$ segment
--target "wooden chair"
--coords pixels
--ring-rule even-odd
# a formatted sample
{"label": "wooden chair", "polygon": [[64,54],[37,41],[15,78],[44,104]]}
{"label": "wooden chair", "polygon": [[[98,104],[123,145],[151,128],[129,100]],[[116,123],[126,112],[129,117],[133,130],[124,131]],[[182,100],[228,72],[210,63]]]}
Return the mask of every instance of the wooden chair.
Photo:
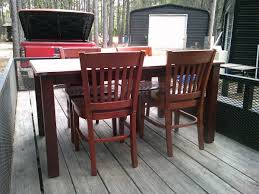
{"label": "wooden chair", "polygon": [[[72,108],[71,99],[81,97],[83,96],[83,93],[82,86],[78,85],[66,85],[65,92],[66,93],[67,105],[68,125],[71,129]],[[79,53],[102,52],[100,47],[72,47],[62,48],[61,46],[60,51],[60,58],[64,59],[75,58],[79,58]],[[98,121],[97,122],[98,124]],[[116,124],[116,121],[115,122]]]}
{"label": "wooden chair", "polygon": [[[118,47],[116,48],[118,52],[129,51],[144,51],[146,56],[152,56],[152,47],[146,46],[132,46],[128,47]],[[143,81],[140,82],[140,94],[141,96],[143,92],[147,92],[149,90],[153,90],[158,88],[158,83],[152,82],[151,83],[152,77],[145,77]],[[149,116],[150,110],[150,108],[148,104],[146,106],[146,115]]]}
{"label": "wooden chair", "polygon": [[[161,88],[162,92],[153,92],[149,95],[140,98],[141,115],[140,137],[143,137],[144,131],[144,119],[155,125],[166,129],[167,154],[170,158],[173,154],[172,149],[172,129],[176,129],[176,131],[181,127],[185,127],[196,124],[198,129],[198,135],[199,149],[204,149],[204,136],[203,132],[204,128],[204,121],[203,117],[205,93],[209,76],[212,66],[215,54],[215,50],[205,50],[201,51],[168,51],[167,55],[166,74],[164,86]],[[164,109],[165,113],[165,124],[162,124],[144,115],[144,104],[148,102],[150,107],[159,107]],[[179,124],[180,113],[181,114],[185,115],[194,120],[189,123]],[[197,117],[188,113],[181,109],[190,108],[195,106],[197,110]],[[174,125],[172,125],[172,112],[174,112]]]}
{"label": "wooden chair", "polygon": [[[102,142],[121,141],[130,136],[132,165],[134,168],[138,166],[137,159],[136,134],[136,117],[138,98],[138,89],[141,76],[144,56],[144,52],[125,52],[121,53],[98,53],[80,54],[81,72],[83,87],[84,98],[77,98],[72,100],[73,108],[73,124],[72,126],[74,134],[74,140],[75,150],[79,150],[79,138],[81,137],[88,141],[90,150],[91,168],[91,174],[95,176],[97,172],[96,167],[96,162],[95,143]],[[130,135],[124,135],[124,131],[120,131],[120,134],[116,136],[99,139],[95,139],[93,124],[93,120],[97,120],[113,118],[124,118],[130,115]],[[88,132],[87,137],[83,136],[79,128],[79,116],[87,120]],[[103,91],[107,83],[107,92]]]}
{"label": "wooden chair", "polygon": [[68,48],[64,47],[66,48],[60,48],[60,58],[64,59],[71,58],[79,58],[79,53],[84,53],[97,52],[101,52],[101,48],[99,47],[66,47]]}
{"label": "wooden chair", "polygon": [[116,48],[118,52],[125,51],[144,51],[145,53],[145,55],[150,56],[152,56],[152,47],[146,46],[132,46],[128,47],[116,47]]}

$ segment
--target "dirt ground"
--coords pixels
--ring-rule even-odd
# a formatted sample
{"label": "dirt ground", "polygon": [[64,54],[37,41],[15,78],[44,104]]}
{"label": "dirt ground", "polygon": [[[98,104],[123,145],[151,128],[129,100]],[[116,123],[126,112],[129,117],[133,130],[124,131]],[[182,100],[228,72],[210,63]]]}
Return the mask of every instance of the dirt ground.
{"label": "dirt ground", "polygon": [[0,42],[0,72],[3,72],[5,67],[7,64],[10,57],[12,57],[13,53],[12,48],[12,42]]}

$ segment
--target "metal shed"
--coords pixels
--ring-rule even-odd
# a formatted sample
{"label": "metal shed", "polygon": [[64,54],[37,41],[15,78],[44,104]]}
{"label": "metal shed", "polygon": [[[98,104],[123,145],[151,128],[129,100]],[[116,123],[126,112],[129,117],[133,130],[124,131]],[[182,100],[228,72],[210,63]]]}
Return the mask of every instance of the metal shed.
{"label": "metal shed", "polygon": [[259,45],[259,24],[258,26],[259,20],[259,0],[226,0],[224,7],[224,19],[223,30],[224,34],[223,39],[223,43],[222,45],[224,49],[229,51],[229,62],[253,66],[256,66],[257,49],[257,45]]}
{"label": "metal shed", "polygon": [[[178,39],[182,39],[183,34],[184,35],[183,39],[184,43],[183,47],[190,48],[203,48],[205,38],[208,32],[209,14],[206,10],[199,9],[176,5],[171,4],[161,5],[131,11],[130,16],[130,36],[129,45],[147,45],[154,46],[150,43],[155,39],[160,42],[164,43],[172,41],[172,43],[174,42],[173,38]],[[174,45],[175,48],[180,45]]]}

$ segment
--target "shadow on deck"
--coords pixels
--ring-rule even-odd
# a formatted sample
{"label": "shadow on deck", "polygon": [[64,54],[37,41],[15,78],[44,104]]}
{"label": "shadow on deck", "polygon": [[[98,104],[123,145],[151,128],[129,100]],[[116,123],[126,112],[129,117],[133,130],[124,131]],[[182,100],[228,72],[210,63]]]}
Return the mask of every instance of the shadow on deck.
{"label": "shadow on deck", "polygon": [[[70,193],[173,193],[259,193],[259,152],[255,151],[217,133],[213,144],[205,144],[205,150],[199,151],[197,144],[197,136],[196,127],[191,127],[180,129],[178,134],[175,134],[173,139],[174,145],[174,157],[169,159],[166,155],[166,146],[164,130],[147,124],[145,126],[145,135],[144,140],[137,138],[138,148],[138,156],[139,166],[135,170],[131,166],[129,142],[121,143],[101,143],[96,145],[98,176],[94,177],[90,176],[90,160],[88,154],[88,145],[85,143],[81,143],[79,152],[75,152],[73,146],[70,141],[70,131],[67,126],[66,109],[66,102],[63,90],[59,89],[55,91],[56,101],[56,119],[58,136],[60,176],[55,178],[48,178],[47,171],[45,143],[45,139],[38,136],[37,120],[35,100],[34,92],[19,92],[18,96],[16,120],[16,129],[14,141],[14,152],[12,178],[11,193]],[[111,123],[108,119],[100,122],[99,125],[95,125],[97,137],[112,135]],[[86,130],[86,122],[80,119],[80,125]]]}

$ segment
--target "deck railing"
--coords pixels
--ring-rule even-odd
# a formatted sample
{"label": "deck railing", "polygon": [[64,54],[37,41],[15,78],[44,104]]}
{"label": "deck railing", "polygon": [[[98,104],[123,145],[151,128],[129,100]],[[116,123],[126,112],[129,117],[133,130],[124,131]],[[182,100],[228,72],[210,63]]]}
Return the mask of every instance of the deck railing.
{"label": "deck railing", "polygon": [[259,80],[252,78],[240,76],[227,74],[220,74],[219,90],[218,101],[217,124],[217,131],[238,141],[243,144],[247,145],[255,149],[259,150],[259,91]]}
{"label": "deck railing", "polygon": [[12,162],[13,146],[13,141],[15,125],[16,99],[17,101],[17,89],[16,84],[15,67],[12,59],[10,59],[5,69],[4,73],[0,75],[0,193],[10,193],[11,169]]}

